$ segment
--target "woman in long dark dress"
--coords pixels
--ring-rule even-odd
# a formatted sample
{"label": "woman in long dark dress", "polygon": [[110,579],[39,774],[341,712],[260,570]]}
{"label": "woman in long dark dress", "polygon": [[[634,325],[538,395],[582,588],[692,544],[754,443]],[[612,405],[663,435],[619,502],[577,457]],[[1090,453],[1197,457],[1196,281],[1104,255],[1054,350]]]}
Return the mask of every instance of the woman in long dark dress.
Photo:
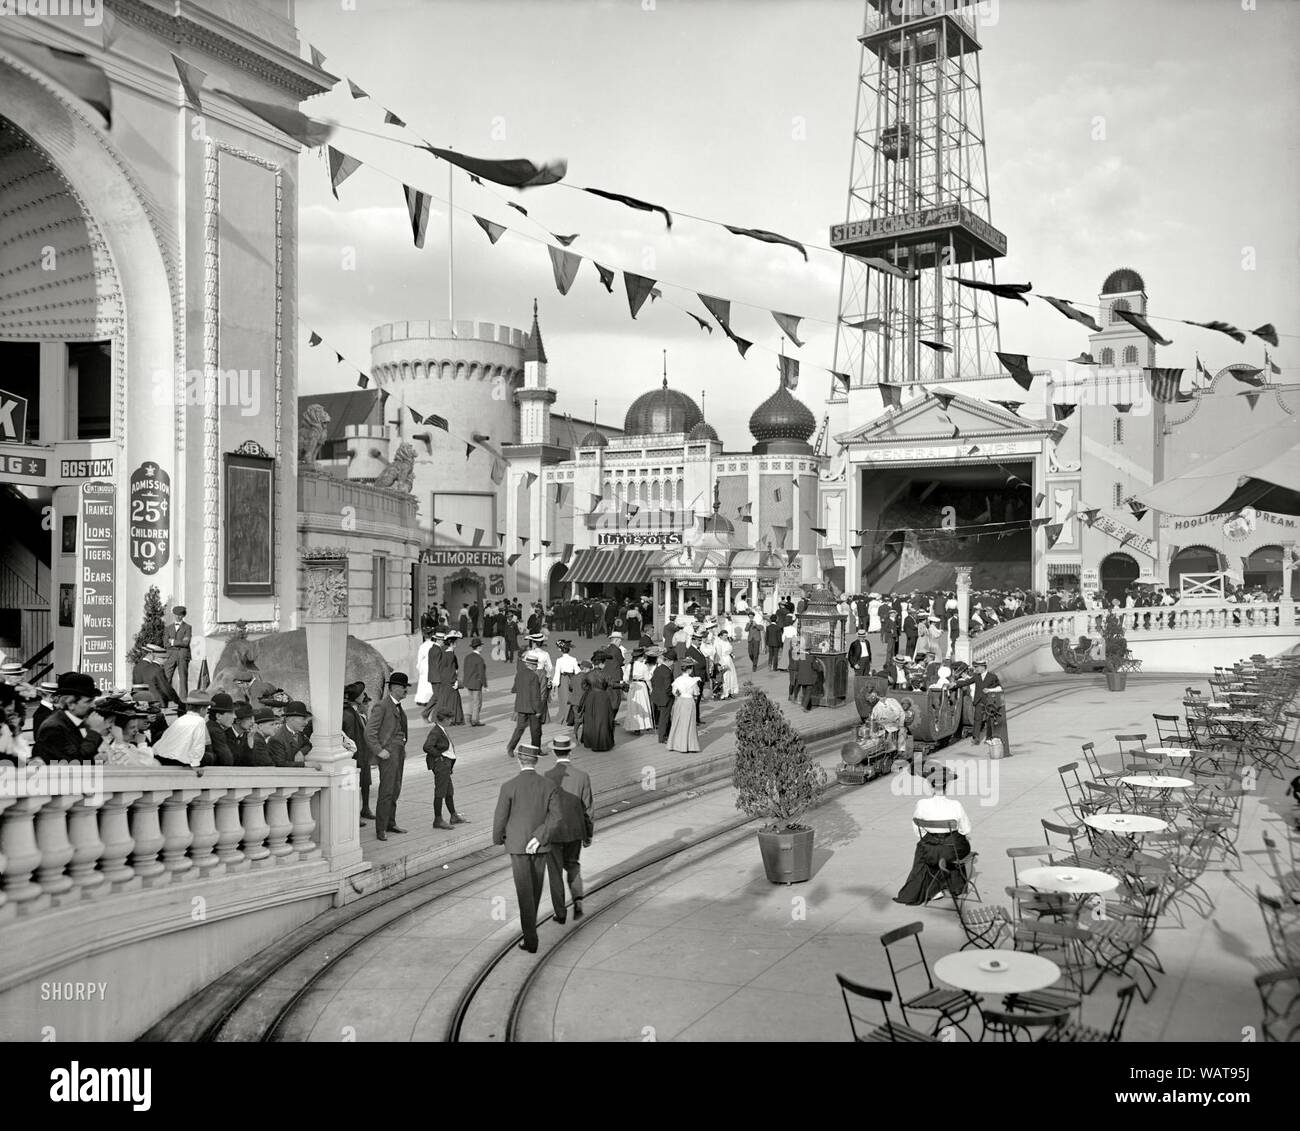
{"label": "woman in long dark dress", "polygon": [[984,677],[983,698],[983,715],[982,724],[985,737],[992,737],[1001,740],[1003,757],[1011,757],[1004,694],[997,672],[990,672]]}
{"label": "woman in long dark dress", "polygon": [[969,819],[960,801],[943,795],[947,785],[946,772],[937,790],[927,779],[923,779],[925,795],[917,801],[912,820],[953,821],[956,825],[956,831],[923,832],[914,823],[913,828],[918,835],[912,869],[894,901],[906,905],[918,905],[947,896],[958,897],[965,889],[967,881],[962,869],[950,868],[945,872],[938,871],[940,861],[952,862],[970,855],[968,835],[971,828]]}
{"label": "woman in long dark dress", "polygon": [[590,677],[593,669],[590,661],[583,660],[580,664],[579,674],[575,677],[575,697],[572,710],[574,737],[576,741],[581,741],[584,733],[584,715],[585,707],[590,691]]}
{"label": "woman in long dark dress", "polygon": [[597,752],[614,749],[614,719],[608,681],[600,670],[593,670],[588,677],[588,686],[583,705],[583,727],[582,742],[585,747]]}
{"label": "woman in long dark dress", "polygon": [[433,701],[425,708],[424,717],[431,721],[440,711],[447,716],[444,726],[463,726],[465,721],[461,694],[458,683],[458,661],[454,651],[456,640],[448,640],[446,648],[437,659],[441,669],[442,676]]}

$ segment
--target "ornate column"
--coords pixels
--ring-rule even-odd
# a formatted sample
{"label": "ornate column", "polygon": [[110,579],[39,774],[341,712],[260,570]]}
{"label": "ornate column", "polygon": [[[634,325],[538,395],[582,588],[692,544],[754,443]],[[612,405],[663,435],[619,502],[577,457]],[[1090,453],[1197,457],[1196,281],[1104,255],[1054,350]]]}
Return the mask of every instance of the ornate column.
{"label": "ornate column", "polygon": [[[959,619],[959,636],[955,645],[954,658],[967,663],[971,663],[971,640],[969,632],[969,617],[971,582],[971,567],[967,566],[956,567],[958,615]],[[946,624],[943,628],[948,631]]]}
{"label": "ornate column", "polygon": [[709,578],[710,590],[711,615],[716,618],[720,613],[721,609],[719,601],[719,583],[717,577],[714,576]]}
{"label": "ornate column", "polygon": [[1279,612],[1279,627],[1288,632],[1293,630],[1295,623],[1295,604],[1291,595],[1293,556],[1296,546],[1294,541],[1281,542],[1282,566],[1282,587]]}
{"label": "ornate column", "polygon": [[333,870],[344,869],[363,863],[359,836],[360,794],[356,782],[356,764],[351,753],[344,748],[341,725],[348,633],[348,563],[344,548],[303,550],[303,564],[306,569],[306,609],[301,618],[306,631],[309,682],[313,717],[312,749],[305,763],[324,773],[326,780],[318,796],[319,812],[316,840]]}

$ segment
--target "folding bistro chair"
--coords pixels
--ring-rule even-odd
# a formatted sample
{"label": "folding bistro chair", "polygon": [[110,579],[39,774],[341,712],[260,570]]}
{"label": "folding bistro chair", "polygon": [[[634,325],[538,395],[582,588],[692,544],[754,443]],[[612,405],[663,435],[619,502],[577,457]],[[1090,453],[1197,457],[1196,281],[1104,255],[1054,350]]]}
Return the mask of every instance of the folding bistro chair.
{"label": "folding bistro chair", "polygon": [[1155,724],[1159,745],[1169,747],[1187,747],[1190,739],[1184,734],[1179,717],[1175,715],[1165,715],[1156,713],[1152,716]]}
{"label": "folding bistro chair", "polygon": [[[937,1043],[936,1038],[911,1028],[890,1018],[888,1004],[894,996],[891,992],[861,985],[837,973],[836,978],[840,986],[853,1037],[856,1042],[911,1043]],[[856,1010],[862,1009],[861,999],[879,1002],[883,1015],[883,1023],[871,1027],[871,1022]]]}
{"label": "folding bistro chair", "polygon": [[1095,744],[1091,742],[1082,743],[1081,749],[1085,760],[1091,772],[1093,779],[1098,782],[1103,782],[1109,779],[1124,776],[1127,772],[1122,766],[1116,770],[1103,770],[1095,750]]}
{"label": "folding bistro chair", "polygon": [[1072,1011],[1081,1008],[1083,989],[1083,971],[1086,955],[1087,932],[1078,927],[1062,923],[1041,921],[1033,923],[1024,923],[1015,931],[1014,946],[1016,950],[1037,954],[1054,962],[1061,968],[1064,979],[1064,987],[1007,995],[1003,1000],[1003,1009],[1019,1012],[1056,1012],[1062,1010]]}
{"label": "folding bistro chair", "polygon": [[1300,966],[1290,966],[1261,974],[1254,979],[1260,997],[1263,1013],[1262,1030],[1265,1042],[1290,1042],[1300,1039]]}
{"label": "folding bistro chair", "polygon": [[1139,987],[1131,982],[1117,989],[1117,1008],[1109,1029],[1102,1029],[1073,1022],[1066,1024],[1057,1036],[1057,1041],[1073,1043],[1109,1043],[1120,1042],[1127,1017],[1130,1011],[1134,995]]}
{"label": "folding bistro chair", "polygon": [[1285,910],[1279,900],[1262,892],[1260,888],[1256,887],[1257,900],[1265,925],[1271,947],[1278,962],[1283,966],[1300,966],[1300,917],[1292,910]]}
{"label": "folding bistro chair", "polygon": [[1003,1010],[981,1008],[985,1036],[995,1041],[1012,1043],[1023,1040],[1034,1043],[1055,1042],[1069,1021],[1071,1011],[1065,1010],[1041,1013],[1015,1013]]}
{"label": "folding bistro chair", "polygon": [[[911,1024],[907,1011],[912,1010],[937,1014],[932,1032],[937,1033],[947,1023],[971,1038],[961,1024],[979,1000],[967,991],[937,987],[933,980],[920,937],[925,925],[918,920],[881,935],[880,941],[885,951],[904,1024]],[[922,971],[920,975],[913,975],[914,982],[924,977],[924,985],[908,999],[900,983],[899,976],[918,968]],[[914,940],[917,957],[909,959],[910,950],[907,939]]]}
{"label": "folding bistro chair", "polygon": [[1146,767],[1139,764],[1132,759],[1132,752],[1137,751],[1145,753],[1145,745],[1147,737],[1145,733],[1115,735],[1121,764],[1125,769],[1125,773],[1130,774]]}
{"label": "folding bistro chair", "polygon": [[1084,817],[1091,814],[1093,810],[1083,783],[1079,775],[1077,762],[1072,762],[1058,767],[1058,772],[1070,811],[1076,821],[1082,821]]}

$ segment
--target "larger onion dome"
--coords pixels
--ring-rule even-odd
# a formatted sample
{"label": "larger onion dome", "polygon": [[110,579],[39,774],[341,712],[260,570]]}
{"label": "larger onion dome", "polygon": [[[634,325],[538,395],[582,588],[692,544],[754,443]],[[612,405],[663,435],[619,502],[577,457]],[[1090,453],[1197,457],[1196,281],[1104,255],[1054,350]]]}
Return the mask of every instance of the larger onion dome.
{"label": "larger onion dome", "polygon": [[783,383],[775,393],[760,405],[750,417],[749,430],[757,443],[762,444],[781,441],[806,444],[817,429],[817,423],[813,413],[805,404],[793,396]]}
{"label": "larger onion dome", "polygon": [[694,400],[685,394],[668,387],[666,377],[661,387],[640,395],[627,410],[624,426],[624,435],[629,436],[687,434],[704,419],[702,412]]}
{"label": "larger onion dome", "polygon": [[1141,276],[1133,269],[1125,267],[1114,271],[1105,279],[1101,292],[1104,295],[1140,292],[1145,294],[1145,285]]}

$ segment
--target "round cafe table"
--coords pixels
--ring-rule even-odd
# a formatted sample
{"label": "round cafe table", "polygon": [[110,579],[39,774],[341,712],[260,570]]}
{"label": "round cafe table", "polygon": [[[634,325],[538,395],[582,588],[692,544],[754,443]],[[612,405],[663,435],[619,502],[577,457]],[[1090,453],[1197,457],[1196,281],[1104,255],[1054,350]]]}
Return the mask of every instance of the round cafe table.
{"label": "round cafe table", "polygon": [[1093,869],[1067,866],[1045,866],[1025,870],[1019,874],[1020,883],[1040,891],[1082,896],[1105,893],[1116,889],[1119,884],[1118,878],[1105,872]]}
{"label": "round cafe table", "polygon": [[1260,726],[1266,725],[1266,720],[1260,716],[1241,713],[1226,713],[1217,715],[1210,721],[1215,725],[1227,731],[1230,738],[1239,741],[1245,740],[1253,729]]}
{"label": "round cafe table", "polygon": [[1157,754],[1169,760],[1180,760],[1188,758],[1192,756],[1194,752],[1190,748],[1168,747],[1159,746],[1155,747],[1148,747],[1145,752],[1149,754]]}
{"label": "round cafe table", "polygon": [[[1048,959],[1027,952],[971,949],[944,956],[936,961],[933,970],[935,976],[949,986],[975,993],[1001,994],[1034,992],[1054,984],[1060,977],[1060,968]],[[994,963],[999,964],[997,969],[988,969]]]}
{"label": "round cafe table", "polygon": [[1132,836],[1148,833],[1165,831],[1168,827],[1168,822],[1156,817],[1138,814],[1099,813],[1084,817],[1084,823],[1092,828],[1107,832]]}
{"label": "round cafe table", "polygon": [[1130,775],[1120,779],[1121,783],[1133,787],[1165,790],[1190,788],[1194,785],[1193,781],[1184,778],[1164,775]]}

